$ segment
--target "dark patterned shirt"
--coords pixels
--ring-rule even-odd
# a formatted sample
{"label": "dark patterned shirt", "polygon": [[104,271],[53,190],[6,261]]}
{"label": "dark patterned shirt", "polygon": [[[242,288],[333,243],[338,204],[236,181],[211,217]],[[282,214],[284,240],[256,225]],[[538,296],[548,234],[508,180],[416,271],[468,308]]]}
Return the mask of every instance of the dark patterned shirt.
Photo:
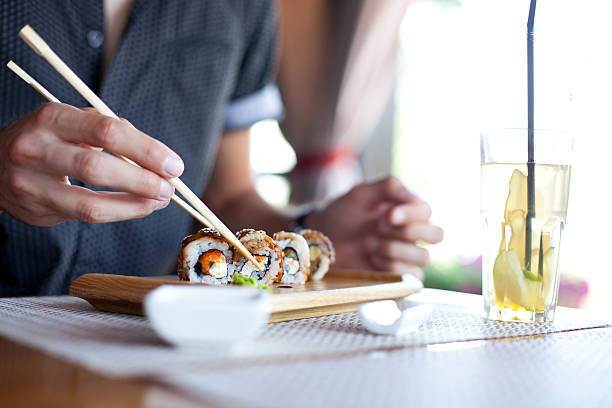
{"label": "dark patterned shirt", "polygon": [[[278,93],[273,85],[276,19],[273,0],[136,0],[113,61],[103,79],[100,74],[104,20],[102,0],[1,0],[0,8],[0,129],[33,111],[46,101],[4,66],[11,59],[21,66],[61,101],[76,106],[87,106],[86,102],[40,57],[33,52],[16,34],[23,25],[30,24],[54,50],[119,116],[127,118],[134,126],[163,142],[181,156],[186,169],[181,179],[195,192],[203,192],[214,161],[220,135],[224,130],[249,127],[255,121],[278,115],[280,107]],[[67,293],[70,282],[84,273],[107,273],[137,275],[154,275],[171,273],[176,267],[176,260],[181,240],[192,228],[192,218],[172,202],[167,208],[142,219],[115,223],[95,225],[72,221],[49,227],[35,227],[22,223],[6,213],[0,214],[0,296]],[[73,184],[85,185],[73,179]]]}

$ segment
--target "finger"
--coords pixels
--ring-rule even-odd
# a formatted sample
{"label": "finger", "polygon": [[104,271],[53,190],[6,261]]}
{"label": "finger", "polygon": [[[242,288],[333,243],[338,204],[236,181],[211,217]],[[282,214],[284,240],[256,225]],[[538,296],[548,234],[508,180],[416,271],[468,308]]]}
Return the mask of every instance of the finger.
{"label": "finger", "polygon": [[[79,219],[90,222],[107,222],[140,217],[150,212],[150,208],[159,209],[167,205],[169,201],[162,201],[150,200],[124,193],[96,192],[81,187],[65,184],[65,180],[61,177],[33,171],[27,169],[33,173],[25,178],[28,182],[20,182],[23,198],[18,201],[16,207],[12,208],[11,214],[23,221],[33,225],[46,226],[52,225],[71,219]],[[110,215],[105,213],[110,211]]]}
{"label": "finger", "polygon": [[[102,149],[104,148],[91,146],[85,143],[75,143],[78,145],[82,147],[88,148],[100,151],[104,150]],[[78,109],[87,112],[94,113],[98,113],[98,112],[95,108],[91,107],[83,107]]]}
{"label": "finger", "polygon": [[139,218],[149,215],[153,211],[163,208],[168,205],[168,201],[160,201],[139,197],[129,193],[119,192],[94,191],[78,186],[57,185],[57,191],[49,195],[50,204],[70,219],[74,219],[93,224],[113,222]]}
{"label": "finger", "polygon": [[174,191],[170,183],[158,175],[145,169],[134,166],[118,158],[106,153],[84,148],[70,144],[56,144],[51,144],[46,148],[44,160],[34,164],[39,170],[57,174],[66,175],[74,179],[93,185],[110,188],[148,198],[165,200],[171,197]]}
{"label": "finger", "polygon": [[388,237],[403,241],[412,242],[425,242],[431,244],[435,244],[440,242],[443,240],[444,234],[443,229],[428,222],[416,222],[404,226],[392,227],[384,232],[380,231]]}
{"label": "finger", "polygon": [[431,208],[425,201],[417,201],[409,204],[401,204],[394,207],[388,214],[387,221],[390,225],[395,226],[406,225],[410,223],[428,221],[432,213]]}
{"label": "finger", "polygon": [[374,214],[375,214],[377,218],[384,214],[388,213],[394,206],[394,203],[389,201],[384,201],[379,203],[378,203],[375,209]]}
{"label": "finger", "polygon": [[143,167],[167,177],[178,177],[183,172],[184,164],[178,155],[162,143],[149,136],[133,127],[129,122],[107,117],[100,114],[82,110],[66,105],[48,107],[49,113],[43,114],[48,116],[48,122],[54,124],[57,128],[59,137],[72,143],[84,143],[92,146],[101,147],[110,152],[127,157]]}
{"label": "finger", "polygon": [[420,267],[403,262],[390,259],[378,256],[373,256],[370,260],[371,265],[378,270],[385,271],[400,275],[410,274],[416,277],[422,281],[424,278],[424,273]]}
{"label": "finger", "polygon": [[365,250],[371,254],[409,263],[415,265],[426,265],[429,261],[429,253],[427,250],[416,245],[408,242],[390,239],[379,238],[371,236],[365,240]]}
{"label": "finger", "polygon": [[13,216],[21,221],[31,225],[42,226],[50,226],[67,220],[65,216],[53,208],[48,205],[47,195],[56,185],[65,183],[65,179],[62,177],[47,175],[28,168],[19,171],[19,175],[15,175],[12,187],[12,193],[16,199],[6,205],[6,210]]}
{"label": "finger", "polygon": [[408,190],[400,180],[393,176],[389,176],[377,181],[370,183],[365,183],[361,184],[354,189],[354,194],[355,194],[364,201],[374,204],[383,201],[413,202],[420,200],[417,195]]}

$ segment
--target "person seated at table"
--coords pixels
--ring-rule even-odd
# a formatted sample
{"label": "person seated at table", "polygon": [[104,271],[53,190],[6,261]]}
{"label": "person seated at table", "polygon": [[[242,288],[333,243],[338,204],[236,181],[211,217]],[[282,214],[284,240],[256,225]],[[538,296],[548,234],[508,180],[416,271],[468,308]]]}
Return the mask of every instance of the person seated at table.
{"label": "person seated at table", "polygon": [[[192,190],[202,192],[203,201],[233,230],[249,227],[275,231],[291,228],[296,216],[270,206],[256,193],[249,166],[249,126],[262,119],[279,117],[283,108],[274,81],[276,33],[274,0],[224,0],[204,2],[145,2],[128,0],[31,2],[10,0],[0,11],[0,18],[7,23],[0,35],[0,48],[3,59],[13,58],[65,104],[47,102],[6,69],[0,70],[0,212],[0,296],[67,293],[70,282],[84,273],[107,273],[137,275],[160,275],[174,272],[180,240],[192,230],[192,218],[177,205],[167,207],[174,188],[165,179],[179,176]],[[344,195],[298,219],[304,227],[318,229],[329,235],[337,250],[338,267],[370,268],[422,276],[419,267],[429,262],[428,251],[416,243],[441,241],[443,231],[430,223],[431,206],[411,192],[397,178],[389,177],[376,182],[360,184]],[[67,63],[118,115],[131,121],[110,119],[90,109],[78,109],[86,103],[49,66],[17,37],[18,29],[30,23]],[[141,169],[92,146],[133,159]]]}

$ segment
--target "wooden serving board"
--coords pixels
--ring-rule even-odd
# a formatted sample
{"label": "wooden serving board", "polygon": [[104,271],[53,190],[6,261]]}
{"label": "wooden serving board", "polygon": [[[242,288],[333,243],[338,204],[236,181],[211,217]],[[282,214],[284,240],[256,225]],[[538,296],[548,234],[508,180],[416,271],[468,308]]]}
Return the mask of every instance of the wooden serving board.
{"label": "wooden serving board", "polygon": [[[397,300],[420,291],[423,287],[419,280],[410,276],[402,280],[401,276],[376,271],[332,269],[322,281],[310,281],[303,285],[283,286],[274,287],[270,297],[272,312],[269,322],[277,322],[346,312],[356,310],[358,305],[365,302],[388,299]],[[70,294],[85,299],[96,308],[105,311],[143,315],[143,300],[147,293],[159,286],[167,284],[182,285],[204,285],[204,284],[179,281],[177,276],[141,277],[106,274],[85,274],[73,281],[70,287]]]}

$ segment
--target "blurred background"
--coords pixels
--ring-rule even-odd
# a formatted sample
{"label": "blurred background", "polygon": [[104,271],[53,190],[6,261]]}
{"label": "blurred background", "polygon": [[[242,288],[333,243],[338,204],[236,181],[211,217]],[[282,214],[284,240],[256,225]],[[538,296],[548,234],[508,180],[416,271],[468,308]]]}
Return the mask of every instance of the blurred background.
{"label": "blurred background", "polygon": [[[433,206],[433,221],[445,229],[445,242],[429,248],[433,261],[426,271],[425,286],[480,293],[480,207],[479,132],[491,128],[526,127],[526,28],[529,0],[279,0],[281,45],[278,81],[287,112],[282,122],[266,121],[253,126],[251,156],[258,192],[273,205],[302,204],[312,197],[323,202],[343,193],[360,180],[372,180],[390,173],[401,179]],[[570,131],[576,137],[567,224],[560,259],[562,275],[559,304],[599,310],[612,308],[612,269],[606,258],[609,250],[604,232],[612,227],[606,213],[611,202],[609,157],[612,137],[610,122],[612,86],[612,54],[607,42],[612,36],[612,26],[607,21],[612,12],[612,3],[595,0],[538,0],[535,28],[535,127]]]}

